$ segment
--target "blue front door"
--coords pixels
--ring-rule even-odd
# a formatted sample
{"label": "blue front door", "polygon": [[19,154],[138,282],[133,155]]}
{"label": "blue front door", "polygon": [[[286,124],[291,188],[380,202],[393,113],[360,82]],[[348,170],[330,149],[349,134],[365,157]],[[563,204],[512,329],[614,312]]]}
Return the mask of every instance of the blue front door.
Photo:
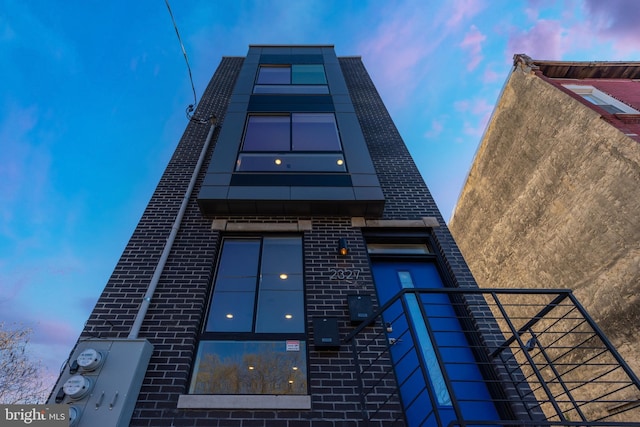
{"label": "blue front door", "polygon": [[[407,293],[383,313],[384,320],[392,331],[387,333],[391,343],[391,354],[409,427],[446,426],[452,421],[460,419],[459,415],[466,420],[499,420],[498,415],[461,325],[456,315],[449,296],[443,293]],[[382,306],[404,289],[444,288],[443,282],[434,262],[424,262],[374,261],[373,270],[379,301]]]}

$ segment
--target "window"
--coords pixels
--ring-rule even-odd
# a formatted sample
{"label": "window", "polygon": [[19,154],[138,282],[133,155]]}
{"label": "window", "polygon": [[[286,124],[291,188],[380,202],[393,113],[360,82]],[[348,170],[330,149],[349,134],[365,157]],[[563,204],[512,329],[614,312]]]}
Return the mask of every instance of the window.
{"label": "window", "polygon": [[347,172],[334,113],[294,113],[277,115],[252,115],[248,116],[242,149],[237,161],[236,171],[241,172],[253,171],[272,172]]}
{"label": "window", "polygon": [[208,314],[197,353],[189,394],[307,394],[306,344],[305,337],[302,244],[301,237],[276,236],[259,238],[226,238],[223,243]]}
{"label": "window", "polygon": [[[439,406],[451,406],[451,398],[444,377],[443,373],[434,350],[434,343],[428,330],[425,325],[420,307],[420,303],[416,294],[408,293],[405,297],[409,316],[413,322],[416,334],[416,338],[419,344],[417,347],[421,350],[427,369],[427,373],[435,392]],[[411,272],[407,271],[397,270],[399,286],[404,289],[411,289],[415,288]]]}
{"label": "window", "polygon": [[419,255],[432,254],[433,252],[429,245],[426,243],[412,243],[408,242],[396,243],[375,243],[368,243],[367,248],[369,254],[374,255],[382,254],[393,255],[401,254],[404,255]]}
{"label": "window", "polygon": [[639,114],[639,112],[634,109],[592,86],[572,85],[563,85],[568,89],[579,95],[591,103],[598,106],[611,114],[616,114],[620,113],[627,114]]}
{"label": "window", "polygon": [[323,64],[295,64],[293,65],[286,65],[270,66],[264,65],[259,67],[256,83],[254,87],[254,93],[261,94],[293,93],[310,94],[325,94],[329,93]]}

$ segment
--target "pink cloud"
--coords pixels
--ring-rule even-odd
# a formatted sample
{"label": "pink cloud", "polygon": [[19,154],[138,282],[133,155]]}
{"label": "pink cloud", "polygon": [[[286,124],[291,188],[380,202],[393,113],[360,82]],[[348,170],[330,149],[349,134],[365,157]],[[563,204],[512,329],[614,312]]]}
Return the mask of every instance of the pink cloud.
{"label": "pink cloud", "polygon": [[60,366],[67,356],[75,341],[78,337],[82,326],[62,320],[57,320],[50,316],[44,321],[37,321],[31,318],[23,312],[10,307],[3,307],[3,317],[6,327],[13,328],[30,328],[31,332],[27,348],[30,359],[41,364],[44,372],[41,372],[52,385],[55,380]]}
{"label": "pink cloud", "polygon": [[30,354],[32,360],[41,362],[42,372],[41,370],[42,381],[47,383],[52,388],[58,376],[60,367],[67,357],[80,333],[80,329],[62,321],[48,320],[45,322],[40,322],[32,327],[33,333],[29,342]]}
{"label": "pink cloud", "polygon": [[0,277],[0,289],[2,289],[2,293],[0,296],[0,307],[6,304],[9,304],[31,284],[39,272],[32,270],[24,270],[22,271],[11,271],[10,274],[2,274]]}
{"label": "pink cloud", "polygon": [[40,322],[33,327],[33,332],[32,341],[34,344],[49,345],[59,345],[62,343],[67,343],[72,342],[77,338],[78,332],[77,325],[72,327],[69,323],[49,319],[45,322]]}
{"label": "pink cloud", "polygon": [[465,112],[469,110],[470,105],[470,101],[468,100],[460,100],[462,101],[458,101],[454,102],[454,107],[457,111],[461,112]]}
{"label": "pink cloud", "polygon": [[525,8],[524,12],[527,17],[529,20],[530,21],[535,21],[538,19],[539,13],[538,9],[531,7],[527,8]]}
{"label": "pink cloud", "polygon": [[563,39],[563,29],[559,21],[551,20],[546,20],[538,20],[534,26],[528,30],[520,31],[513,31],[510,35],[507,45],[507,52],[509,56],[518,53],[524,53],[535,59],[556,60],[561,58],[566,49]]}
{"label": "pink cloud", "polygon": [[597,0],[585,0],[585,10],[589,24],[590,30],[606,40],[613,41],[613,48],[620,53],[638,52],[640,44],[640,32],[638,29],[638,18],[640,15],[640,3],[636,0],[609,0],[605,1]]}
{"label": "pink cloud", "polygon": [[453,108],[462,113],[469,113],[475,117],[475,120],[470,120],[469,118],[463,122],[463,133],[470,136],[481,136],[484,131],[493,111],[494,105],[489,103],[484,98],[476,98],[476,99],[456,101]]}
{"label": "pink cloud", "polygon": [[[456,0],[437,5],[426,5],[422,0],[410,0],[400,4],[395,4],[379,10],[379,24],[358,48],[379,89],[390,107],[404,104],[414,92],[422,79],[431,72],[432,63],[430,56],[450,37],[458,31],[461,25],[468,25],[469,20],[485,7],[485,0]],[[468,43],[473,41],[469,38]]]}
{"label": "pink cloud", "polygon": [[471,18],[479,13],[486,6],[484,1],[478,0],[456,0],[448,2],[451,4],[451,9],[449,13],[450,18],[446,22],[447,27],[452,28],[458,27]]}
{"label": "pink cloud", "polygon": [[427,70],[426,62],[429,54],[439,45],[443,36],[434,34],[429,35],[424,26],[424,20],[419,14],[407,15],[399,12],[397,14],[378,28],[375,35],[367,40],[360,48],[369,70],[375,70],[378,74],[373,76],[380,90],[393,96],[389,101],[394,104],[402,104],[413,90],[419,79]]}
{"label": "pink cloud", "polygon": [[491,113],[494,107],[494,105],[489,103],[484,99],[477,99],[473,102],[471,110],[474,115],[480,115],[484,116]]}
{"label": "pink cloud", "polygon": [[493,83],[499,80],[502,76],[503,75],[489,68],[486,68],[483,74],[482,79],[483,83]]}
{"label": "pink cloud", "polygon": [[580,20],[580,11],[576,10],[579,6],[576,2],[562,3],[561,20],[537,20],[542,9],[551,5],[547,2],[530,0],[525,14],[532,25],[526,29],[510,30],[507,53],[509,59],[516,53],[525,53],[535,59],[557,60],[572,52],[593,52],[598,57],[580,59],[620,60],[622,56],[633,60],[640,50],[640,33],[638,29],[637,18],[640,14],[640,2],[636,0],[585,0],[581,2],[584,18]]}
{"label": "pink cloud", "polygon": [[469,52],[470,58],[467,64],[467,71],[473,71],[483,59],[482,50],[482,43],[486,40],[486,36],[480,32],[476,26],[472,25],[469,32],[465,36],[463,40],[460,44],[461,47]]}
{"label": "pink cloud", "polygon": [[431,138],[436,137],[441,134],[441,133],[444,129],[444,125],[441,121],[437,120],[433,120],[431,124],[431,127],[428,131],[424,133],[424,137],[427,138]]}

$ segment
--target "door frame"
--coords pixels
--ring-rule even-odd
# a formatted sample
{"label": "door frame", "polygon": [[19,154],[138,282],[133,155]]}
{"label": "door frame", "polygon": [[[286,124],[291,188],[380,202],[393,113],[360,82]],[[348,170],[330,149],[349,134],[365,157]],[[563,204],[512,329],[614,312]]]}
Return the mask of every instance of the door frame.
{"label": "door frame", "polygon": [[[439,274],[444,288],[460,288],[456,283],[453,272],[449,270],[431,229],[426,230],[406,229],[383,230],[377,229],[362,229],[362,234],[367,248],[370,243],[389,244],[400,243],[423,244],[429,249],[428,253],[415,254],[407,253],[383,253],[371,254],[367,249],[367,256],[373,281],[373,266],[376,261],[430,262],[435,266]],[[515,419],[511,406],[507,404],[507,398],[494,363],[487,354],[478,350],[485,345],[481,337],[482,333],[472,321],[468,313],[463,313],[458,318],[466,338],[470,345],[472,354],[494,404],[496,410],[502,419]],[[454,304],[456,300],[451,303],[457,315],[463,308],[464,304]],[[448,298],[465,298],[461,295],[453,294]],[[378,298],[376,288],[376,300]],[[454,395],[452,400],[456,400]]]}

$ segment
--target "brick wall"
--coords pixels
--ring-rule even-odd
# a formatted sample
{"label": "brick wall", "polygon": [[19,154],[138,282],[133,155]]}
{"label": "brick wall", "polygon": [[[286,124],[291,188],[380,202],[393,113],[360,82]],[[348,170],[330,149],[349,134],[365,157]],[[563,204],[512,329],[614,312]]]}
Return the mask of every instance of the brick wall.
{"label": "brick wall", "polygon": [[[351,226],[351,218],[267,217],[203,218],[195,200],[208,164],[204,164],[174,245],[141,329],[139,337],[148,339],[154,346],[154,352],[139,396],[131,426],[178,426],[337,427],[356,426],[362,423],[351,353],[346,347],[330,351],[318,351],[313,346],[313,318],[317,316],[338,317],[341,337],[345,336],[355,327],[348,322],[347,295],[355,292],[376,295],[362,231]],[[309,385],[313,407],[310,411],[240,410],[176,410],[179,395],[186,393],[199,334],[205,313],[222,233],[211,229],[212,219],[221,219],[233,222],[271,222],[294,223],[300,220],[311,220],[312,229],[304,232],[306,303],[309,358]],[[190,122],[155,192],[84,330],[83,337],[126,337],[159,258],[209,129],[208,125]],[[433,235],[439,258],[449,271],[452,286],[472,287],[476,285],[432,198],[360,59],[341,57],[340,62],[377,173],[387,200],[383,219],[417,219],[427,216],[437,218],[440,226],[434,229]],[[224,58],[204,94],[197,113],[202,118],[214,113],[222,124],[234,83],[243,62],[243,58]],[[361,270],[359,278],[353,282],[332,278],[327,272],[336,268]],[[349,257],[338,257],[336,248],[339,237],[348,238],[350,250]],[[394,419],[398,417],[399,402],[392,401],[381,418]],[[386,387],[396,387],[391,376],[385,380]],[[211,154],[218,134],[217,129],[212,138]],[[375,344],[385,346],[383,333]],[[372,335],[381,331],[371,328]]]}

